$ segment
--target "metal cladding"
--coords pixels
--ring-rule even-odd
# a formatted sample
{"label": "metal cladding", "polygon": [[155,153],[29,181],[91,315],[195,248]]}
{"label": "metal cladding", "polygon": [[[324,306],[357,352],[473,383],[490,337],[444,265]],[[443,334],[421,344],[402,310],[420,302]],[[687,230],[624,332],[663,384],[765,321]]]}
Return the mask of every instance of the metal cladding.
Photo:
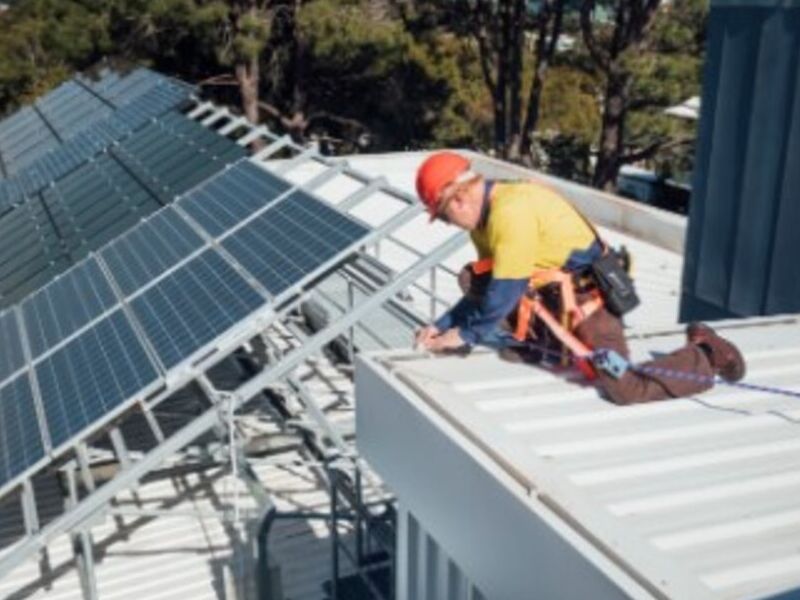
{"label": "metal cladding", "polygon": [[797,229],[800,222],[800,70],[800,6],[799,2],[712,2],[698,149],[685,256],[681,320],[800,312],[800,236]]}
{"label": "metal cladding", "polygon": [[[644,598],[743,600],[798,597],[800,590],[800,513],[797,502],[800,480],[798,374],[800,319],[794,316],[721,323],[718,328],[741,348],[748,362],[748,386],[719,385],[701,396],[621,407],[607,401],[571,371],[557,371],[504,361],[492,352],[476,353],[469,357],[435,357],[396,351],[358,359],[356,375],[358,447],[363,456],[397,495],[399,508],[398,589],[410,590],[406,597],[432,597],[423,591],[436,589],[435,598],[464,598],[449,591],[452,580],[463,590],[474,585],[489,598],[526,598],[534,588],[537,598],[579,599]],[[686,338],[682,327],[631,339],[631,351],[637,360],[674,349]],[[796,394],[768,392],[768,386]]]}

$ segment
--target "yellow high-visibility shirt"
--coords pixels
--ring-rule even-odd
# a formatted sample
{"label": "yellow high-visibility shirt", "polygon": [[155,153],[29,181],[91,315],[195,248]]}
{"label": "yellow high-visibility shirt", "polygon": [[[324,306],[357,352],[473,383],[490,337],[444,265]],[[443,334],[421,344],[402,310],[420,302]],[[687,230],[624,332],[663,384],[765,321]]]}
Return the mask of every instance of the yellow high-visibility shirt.
{"label": "yellow high-visibility shirt", "polygon": [[571,253],[589,248],[595,239],[595,234],[569,202],[549,187],[532,182],[496,182],[494,186],[487,221],[483,226],[471,232],[471,237],[480,258],[493,258],[492,278],[497,279],[514,279],[529,278],[534,271],[541,269],[559,268],[565,265]]}

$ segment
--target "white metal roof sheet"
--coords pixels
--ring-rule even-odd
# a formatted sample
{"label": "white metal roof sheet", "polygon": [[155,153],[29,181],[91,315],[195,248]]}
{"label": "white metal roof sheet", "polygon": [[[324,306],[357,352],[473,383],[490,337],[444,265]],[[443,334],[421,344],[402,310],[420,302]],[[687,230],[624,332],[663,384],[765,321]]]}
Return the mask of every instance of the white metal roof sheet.
{"label": "white metal roof sheet", "polygon": [[[672,598],[762,598],[800,588],[800,398],[721,385],[697,397],[620,408],[600,398],[595,388],[564,374],[555,374],[537,367],[502,362],[495,354],[486,352],[463,358],[436,358],[406,355],[385,359],[392,372],[409,386],[409,392],[431,405],[502,469],[609,555]],[[800,391],[800,317],[731,322],[720,329],[741,346],[748,362],[747,383]],[[641,336],[631,342],[634,358],[644,360],[656,353],[670,351],[683,343],[684,331],[677,329]]]}

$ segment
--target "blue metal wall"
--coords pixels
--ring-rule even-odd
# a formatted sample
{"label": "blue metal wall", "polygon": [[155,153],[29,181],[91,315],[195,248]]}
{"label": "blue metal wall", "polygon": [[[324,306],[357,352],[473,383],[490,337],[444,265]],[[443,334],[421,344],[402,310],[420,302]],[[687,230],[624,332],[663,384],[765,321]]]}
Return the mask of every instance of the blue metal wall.
{"label": "blue metal wall", "polygon": [[698,145],[685,256],[681,320],[800,312],[800,0],[734,2],[712,2]]}

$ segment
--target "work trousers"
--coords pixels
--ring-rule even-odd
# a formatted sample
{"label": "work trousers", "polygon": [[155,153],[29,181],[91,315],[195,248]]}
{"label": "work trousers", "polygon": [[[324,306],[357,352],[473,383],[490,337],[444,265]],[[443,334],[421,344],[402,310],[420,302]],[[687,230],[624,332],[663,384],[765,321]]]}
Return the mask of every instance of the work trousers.
{"label": "work trousers", "polygon": [[[595,383],[609,400],[620,405],[648,402],[688,396],[703,392],[711,388],[714,374],[709,358],[698,346],[688,343],[673,352],[637,366],[643,368],[656,368],[679,372],[686,375],[696,375],[697,379],[646,374],[630,368],[618,379],[598,369]],[[573,334],[593,350],[613,350],[629,361],[630,353],[625,337],[622,320],[604,308],[600,308],[578,325]],[[534,346],[525,353],[525,359],[534,362],[544,359],[560,349],[560,344],[540,320],[533,320],[529,333]],[[474,276],[468,265],[459,274],[458,282],[463,292],[475,302],[480,302],[489,280],[489,276]],[[551,286],[540,295],[544,305],[556,316],[560,314],[561,301],[557,286]],[[516,308],[508,317],[506,327],[512,331],[516,328]],[[577,293],[576,298],[580,305],[593,297],[590,293]]]}
{"label": "work trousers", "polygon": [[[633,404],[694,395],[705,391],[712,387],[714,373],[708,357],[698,346],[688,343],[679,349],[637,366],[665,369],[691,375],[700,376],[696,379],[687,379],[668,376],[656,376],[629,369],[618,379],[598,369],[596,383],[610,400],[617,404]],[[621,319],[602,308],[585,319],[575,330],[575,335],[592,349],[607,349],[615,351],[628,360],[630,355],[627,343],[625,339]]]}

